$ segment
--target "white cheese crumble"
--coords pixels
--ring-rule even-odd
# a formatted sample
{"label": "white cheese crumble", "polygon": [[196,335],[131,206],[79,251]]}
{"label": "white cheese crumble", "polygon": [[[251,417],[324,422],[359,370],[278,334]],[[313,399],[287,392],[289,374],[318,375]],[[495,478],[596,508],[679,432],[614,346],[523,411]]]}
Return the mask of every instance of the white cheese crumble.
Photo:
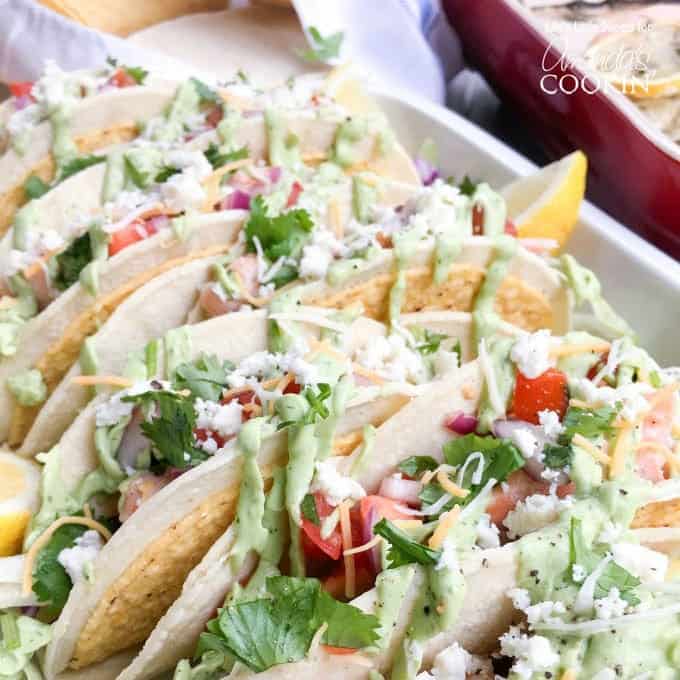
{"label": "white cheese crumble", "polygon": [[86,571],[103,547],[103,541],[99,533],[94,530],[88,530],[76,539],[74,547],[62,549],[59,553],[57,559],[59,563],[66,571],[74,584],[86,577]]}
{"label": "white cheese crumble", "polygon": [[556,521],[564,508],[572,504],[569,499],[561,500],[554,494],[535,494],[522,501],[518,502],[514,509],[509,512],[503,523],[508,530],[509,538],[514,539],[543,528]]}
{"label": "white cheese crumble", "polygon": [[417,675],[415,680],[465,680],[467,674],[473,670],[473,657],[462,647],[455,641],[454,643],[440,652],[435,658],[433,666],[430,672],[424,672]]}
{"label": "white cheese crumble", "polygon": [[614,561],[638,578],[643,583],[659,583],[664,582],[669,563],[668,556],[638,544],[621,542],[611,546]]}
{"label": "white cheese crumble", "polygon": [[645,396],[653,392],[653,388],[645,382],[629,383],[616,388],[595,386],[590,380],[584,378],[574,381],[574,387],[578,390],[585,401],[592,403],[601,402],[610,407],[615,407],[619,401],[622,405],[620,412],[621,417],[632,422],[649,409],[649,402]]}
{"label": "white cheese crumble", "polygon": [[404,337],[397,333],[393,333],[388,336],[382,336],[371,339],[365,346],[358,349],[354,355],[354,361],[367,369],[373,371],[388,381],[399,382],[412,382],[418,384],[428,381],[430,377],[428,368],[419,352],[410,348]]}
{"label": "white cheese crumble", "polygon": [[528,459],[532,458],[541,452],[542,448],[540,443],[532,431],[527,428],[517,428],[511,432],[511,439],[517,447],[524,458]]}
{"label": "white cheese crumble", "polygon": [[136,383],[131,387],[116,393],[109,399],[96,407],[95,416],[97,427],[101,427],[114,425],[118,423],[124,418],[130,416],[135,407],[135,403],[122,401],[123,397],[142,394],[157,389],[150,383],[154,382],[156,386],[161,385],[161,389],[169,389],[169,384],[154,380],[154,381],[141,381]]}
{"label": "white cheese crumble", "polygon": [[515,608],[526,613],[528,623],[533,625],[542,622],[548,622],[550,623],[560,621],[560,616],[566,613],[565,605],[561,602],[557,601],[543,601],[532,605],[529,593],[526,589],[517,588],[510,590],[507,594],[512,600]]}
{"label": "white cheese crumble", "polygon": [[240,431],[242,424],[242,405],[236,400],[232,400],[226,404],[222,404],[197,398],[194,404],[194,408],[197,416],[196,423],[197,428],[207,430],[218,434],[224,438],[232,436],[236,434]]}
{"label": "white cheese crumble", "polygon": [[522,680],[530,680],[534,673],[541,671],[549,671],[559,663],[561,657],[554,650],[549,639],[536,635],[529,636],[522,633],[518,627],[514,626],[500,638],[502,654],[515,658],[516,660],[511,670]]}
{"label": "white cheese crumble", "polygon": [[572,578],[576,583],[580,583],[584,581],[587,575],[587,571],[582,565],[578,564],[572,564]]}
{"label": "white cheese crumble", "polygon": [[435,570],[437,571],[445,569],[453,571],[459,569],[458,555],[455,543],[455,541],[448,538],[444,540],[442,547],[442,552],[435,566]]}
{"label": "white cheese crumble", "polygon": [[165,205],[170,211],[177,213],[199,208],[206,198],[206,193],[196,172],[190,168],[182,172],[171,176],[167,181],[162,184],[160,189],[162,198]]}
{"label": "white cheese crumble", "polygon": [[349,477],[346,477],[340,474],[332,463],[325,461],[316,462],[316,473],[311,487],[311,491],[323,494],[331,505],[336,506],[343,502],[345,499],[358,500],[366,496],[366,492],[360,484]]}
{"label": "white cheese crumble", "polygon": [[302,278],[321,279],[325,277],[332,261],[337,257],[342,257],[346,255],[348,250],[346,246],[334,236],[330,230],[318,228],[313,231],[311,241],[303,249],[299,267],[299,273]]}
{"label": "white cheese crumble", "polygon": [[304,347],[298,347],[285,354],[274,354],[264,351],[257,352],[245,358],[233,372],[227,378],[230,387],[242,387],[254,380],[261,380],[278,374],[293,373],[298,384],[303,385],[316,384],[319,380],[319,372],[317,366],[306,361],[301,355],[307,351]]}
{"label": "white cheese crumble", "polygon": [[197,150],[173,149],[165,153],[165,161],[168,165],[184,171],[189,170],[199,179],[204,179],[212,174],[213,170],[212,166],[203,153]]}
{"label": "white cheese crumble", "polygon": [[599,543],[611,544],[616,542],[622,534],[624,530],[623,526],[608,520],[604,524],[597,539]]}
{"label": "white cheese crumble", "polygon": [[488,549],[495,548],[500,546],[499,531],[498,527],[490,522],[490,517],[487,513],[483,513],[480,518],[476,526],[477,536],[476,544],[483,549]]}
{"label": "white cheese crumble", "polygon": [[618,588],[612,587],[606,597],[598,599],[594,601],[594,606],[596,618],[606,620],[623,616],[628,605],[628,603],[620,597],[620,592]]}
{"label": "white cheese crumble", "polygon": [[[594,676],[592,680],[616,680],[617,674],[614,670],[609,668],[605,668],[600,671]],[[643,676],[647,678],[646,673],[642,676],[638,676],[638,680],[643,680]]]}
{"label": "white cheese crumble", "polygon": [[531,333],[521,333],[512,348],[510,355],[521,373],[526,377],[532,379],[536,378],[553,366],[554,362],[549,354],[552,341],[550,330],[544,329]]}
{"label": "white cheese crumble", "polygon": [[557,412],[549,410],[541,410],[538,414],[540,424],[547,439],[553,442],[561,435],[564,429],[560,422],[559,416]]}

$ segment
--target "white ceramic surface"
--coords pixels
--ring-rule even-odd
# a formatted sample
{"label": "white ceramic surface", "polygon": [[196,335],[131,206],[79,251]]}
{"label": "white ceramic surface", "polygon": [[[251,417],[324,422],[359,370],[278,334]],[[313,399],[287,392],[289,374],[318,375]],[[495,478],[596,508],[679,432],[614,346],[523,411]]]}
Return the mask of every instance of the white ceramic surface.
{"label": "white ceramic surface", "polygon": [[[641,344],[663,365],[680,365],[680,346],[676,334],[680,326],[680,264],[624,227],[587,201],[582,208],[579,223],[566,249],[598,275],[608,300],[629,322],[637,332]],[[473,124],[450,111],[402,92],[378,93],[380,104],[390,119],[400,139],[413,154],[427,136],[434,140],[439,150],[439,161],[445,174],[460,178],[467,174],[473,178],[485,178],[493,187],[500,187],[519,176],[530,174],[536,170],[535,165]]]}

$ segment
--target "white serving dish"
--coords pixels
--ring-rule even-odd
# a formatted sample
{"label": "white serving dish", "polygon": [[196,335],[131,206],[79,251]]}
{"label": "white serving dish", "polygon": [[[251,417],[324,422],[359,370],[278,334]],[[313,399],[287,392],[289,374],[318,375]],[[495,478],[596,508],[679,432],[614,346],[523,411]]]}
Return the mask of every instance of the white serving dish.
{"label": "white serving dish", "polygon": [[[641,344],[663,365],[680,365],[680,345],[675,334],[680,328],[680,264],[623,226],[586,201],[582,208],[579,223],[567,246],[567,251],[596,273],[602,284],[606,298],[629,322],[637,332]],[[483,178],[498,189],[519,176],[528,175],[537,169],[534,164],[467,120],[448,110],[404,92],[391,91],[376,94],[380,104],[392,123],[398,137],[411,153],[415,153],[425,138],[433,139],[439,151],[439,161],[444,173],[460,178],[466,173],[473,178]]]}

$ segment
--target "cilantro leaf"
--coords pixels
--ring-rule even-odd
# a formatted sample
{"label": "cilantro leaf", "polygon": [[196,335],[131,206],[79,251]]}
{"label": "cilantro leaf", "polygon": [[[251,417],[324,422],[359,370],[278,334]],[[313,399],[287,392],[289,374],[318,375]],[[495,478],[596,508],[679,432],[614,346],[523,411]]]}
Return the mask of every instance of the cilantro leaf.
{"label": "cilantro leaf", "polygon": [[216,625],[212,625],[210,632],[214,635],[218,630],[221,641],[203,639],[203,644],[210,644],[212,649],[226,650],[242,663],[259,673],[275,665],[302,660],[307,653],[315,633],[325,622],[328,626],[323,639],[328,644],[352,648],[360,648],[373,644],[377,638],[378,619],[374,616],[366,614],[351,605],[339,602],[321,590],[320,583],[317,579],[278,576],[268,578],[266,585],[268,597],[224,607],[219,614]]}
{"label": "cilantro leaf", "polygon": [[[596,584],[594,594],[596,599],[606,597],[611,589],[615,587],[619,590],[620,597],[633,606],[641,602],[634,591],[641,581],[616,562],[611,561],[605,567]],[[573,565],[580,565],[588,573],[592,572],[604,557],[604,553],[594,551],[587,546],[582,529],[582,520],[572,516],[570,525],[569,544],[570,552],[569,557],[568,580],[573,581]]]}
{"label": "cilantro leaf", "polygon": [[401,462],[398,466],[399,471],[412,478],[417,478],[424,472],[434,470],[439,466],[436,460],[430,456],[410,456]]}
{"label": "cilantro leaf", "polygon": [[311,494],[307,494],[304,498],[301,504],[301,508],[302,516],[317,526],[320,526],[320,519],[317,511],[315,497]]}
{"label": "cilantro leaf", "polygon": [[78,281],[81,272],[93,259],[90,232],[86,233],[77,238],[63,251],[55,256],[56,266],[56,272],[53,278],[54,283],[57,288],[61,290],[65,290]]}
{"label": "cilantro leaf", "polygon": [[202,103],[214,103],[216,104],[220,102],[220,98],[217,92],[205,83],[194,77],[190,78],[190,79]]}
{"label": "cilantro leaf", "polygon": [[51,187],[48,183],[44,182],[41,178],[36,175],[31,175],[24,184],[24,191],[28,199],[35,199],[39,198],[49,191]]}
{"label": "cilantro leaf", "polygon": [[155,455],[170,466],[184,469],[195,465],[207,459],[209,455],[194,445],[194,429],[196,425],[196,415],[192,401],[172,392],[158,390],[130,396],[123,397],[123,401],[143,403],[153,415],[152,419],[141,423],[142,432],[152,442]]}
{"label": "cilantro leaf", "polygon": [[37,596],[39,603],[50,603],[41,610],[47,618],[51,620],[57,618],[65,604],[72,587],[72,582],[65,569],[58,561],[58,555],[64,549],[73,547],[77,538],[87,531],[87,527],[77,524],[63,525],[56,530],[48,543],[38,554],[33,573],[33,591]]}
{"label": "cilantro leaf", "polygon": [[609,434],[612,428],[612,423],[618,411],[616,408],[606,406],[596,409],[584,409],[576,407],[569,407],[566,413],[562,423],[564,430],[559,439],[559,443],[565,445],[569,444],[576,433],[580,434],[586,438],[596,438],[601,435],[605,435]]}
{"label": "cilantro leaf", "polygon": [[424,356],[436,353],[439,349],[442,341],[447,339],[449,336],[445,334],[434,333],[425,328],[417,327],[413,327],[411,331],[418,344],[416,345],[415,349]]}
{"label": "cilantro leaf", "polygon": [[474,181],[466,174],[463,179],[458,186],[458,188],[462,194],[469,197],[473,196],[476,190],[478,183]]}
{"label": "cilantro leaf", "polygon": [[223,391],[227,384],[227,375],[233,368],[233,364],[227,361],[220,361],[217,356],[203,353],[199,358],[192,362],[183,363],[178,366],[175,372],[174,387],[179,391],[185,389],[189,389],[193,397],[198,397],[202,399],[215,402],[219,401]]}
{"label": "cilantro leaf", "polygon": [[328,406],[324,403],[331,395],[331,389],[329,384],[325,383],[319,383],[314,387],[307,387],[301,394],[307,400],[309,407],[302,419],[298,421],[289,420],[281,422],[276,429],[280,430],[293,425],[310,425],[320,420],[326,419],[330,413]]}
{"label": "cilantro leaf", "polygon": [[387,519],[381,519],[373,528],[374,534],[381,536],[388,541],[390,545],[387,555],[390,569],[413,563],[424,565],[433,565],[437,563],[441,555],[441,551],[432,549],[418,542]]}
{"label": "cilantro leaf", "polygon": [[164,165],[158,172],[153,180],[157,183],[161,184],[167,181],[172,176],[181,172],[179,169],[171,166]]}
{"label": "cilantro leaf", "polygon": [[87,156],[77,157],[66,163],[62,168],[58,180],[60,182],[89,167],[95,165],[105,162],[106,156],[88,155]]}
{"label": "cilantro leaf", "polygon": [[324,37],[316,27],[310,25],[309,30],[314,46],[313,48],[309,48],[297,51],[298,56],[309,62],[319,62],[323,63],[339,56],[340,50],[344,37],[344,32],[337,32],[326,37]]}
{"label": "cilantro leaf", "polygon": [[145,80],[148,75],[148,71],[138,66],[122,66],[123,70],[139,85],[143,84]]}
{"label": "cilantro leaf", "polygon": [[573,452],[570,446],[563,446],[551,444],[546,444],[543,450],[544,458],[544,464],[548,467],[554,469],[560,469],[571,463]]}
{"label": "cilantro leaf", "polygon": [[[481,437],[475,434],[470,434],[448,441],[444,447],[444,455],[447,463],[455,467],[462,466],[472,453],[481,452],[484,458],[484,467],[479,484],[473,484],[471,480],[477,469],[477,463],[470,464],[466,469],[462,483],[462,487],[471,491],[465,498],[453,498],[441,511],[449,509],[455,504],[466,505],[474,499],[488,482],[492,478],[499,482],[504,481],[510,474],[524,465],[525,460],[515,445],[509,439],[498,439],[491,436]],[[424,505],[429,506],[436,502],[445,492],[437,482],[432,482],[424,487],[420,494],[420,498]]]}
{"label": "cilantro leaf", "polygon": [[267,258],[274,261],[283,256],[295,257],[299,255],[313,228],[313,222],[308,212],[303,209],[292,210],[275,217],[270,217],[267,213],[267,209],[263,196],[257,196],[251,202],[251,213],[245,229],[248,248],[250,252],[257,252],[253,240],[258,239]]}
{"label": "cilantro leaf", "polygon": [[247,146],[228,152],[221,152],[219,146],[212,142],[204,152],[205,156],[215,170],[231,162],[247,158],[249,154]]}
{"label": "cilantro leaf", "polygon": [[299,277],[298,269],[296,267],[289,265],[283,265],[278,270],[274,276],[268,279],[268,283],[273,283],[276,289],[278,289],[295,280]]}

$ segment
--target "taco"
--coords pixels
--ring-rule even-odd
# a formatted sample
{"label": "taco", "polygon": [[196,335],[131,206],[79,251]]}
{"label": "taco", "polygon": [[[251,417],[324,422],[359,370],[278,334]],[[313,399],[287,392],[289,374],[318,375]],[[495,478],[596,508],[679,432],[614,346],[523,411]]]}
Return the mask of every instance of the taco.
{"label": "taco", "polygon": [[[419,366],[412,377],[389,380],[363,369],[359,361],[372,342],[385,334],[384,326],[362,318],[345,325],[327,320],[328,338],[314,340],[319,331],[310,335],[311,357],[302,327],[289,352],[277,354],[266,353],[268,324],[264,312],[241,312],[171,331],[164,339],[129,357],[126,380],[119,376],[117,385],[129,387],[112,395],[101,395],[84,409],[47,458],[43,479],[43,504],[27,533],[26,580],[34,572],[34,589],[53,603],[46,614],[56,614],[54,593],[47,593],[40,587],[44,551],[68,522],[94,527],[94,534],[78,526],[78,535],[88,535],[85,541],[99,542],[95,531],[108,535],[104,525],[76,517],[93,495],[121,496],[111,516],[121,527],[94,562],[94,583],[76,584],[55,626],[53,651],[48,651],[47,664],[68,664],[74,656],[73,667],[86,666],[143,640],[178,593],[185,576],[226,528],[236,494],[229,476],[238,474],[242,457],[234,437],[251,415],[272,434],[264,440],[268,451],[279,457],[281,438],[269,424],[285,422],[283,412],[272,414],[270,406],[281,393],[294,395],[326,416],[327,442],[337,425],[332,447],[336,453],[349,452],[360,439],[363,424],[381,424],[440,371],[457,370],[458,356],[450,341],[439,338],[436,351],[431,340],[424,354],[393,342],[389,347]],[[110,635],[110,617],[124,616],[126,623],[117,634]],[[159,559],[157,551],[171,546],[176,555],[172,560]],[[167,429],[164,441],[157,440],[149,425]],[[342,374],[353,367],[357,377],[355,389]],[[133,621],[130,606],[139,598],[139,620]],[[226,356],[241,362],[236,366],[223,363]],[[171,383],[153,378],[162,375],[173,376]],[[139,533],[142,527],[150,531],[144,540]],[[135,595],[134,582],[145,584]],[[122,540],[127,547],[122,551],[115,546]],[[87,547],[76,542],[76,552]]]}
{"label": "taco", "polygon": [[[628,530],[641,522],[650,504],[677,502],[680,486],[670,475],[673,462],[663,450],[673,446],[672,424],[678,408],[678,387],[644,352],[625,339],[611,344],[582,333],[562,340],[522,333],[506,342],[510,351],[500,363],[517,363],[512,368],[512,421],[497,413],[490,420],[484,404],[499,382],[485,353],[448,379],[435,384],[377,429],[369,457],[362,448],[349,456],[320,462],[309,487],[316,513],[302,507],[303,519],[296,524],[304,539],[304,571],[258,579],[211,594],[208,563],[188,579],[184,591],[122,678],[154,677],[149,658],[168,661],[173,652],[158,644],[164,633],[180,637],[182,628],[196,635],[188,602],[194,597],[227,598],[200,637],[192,659],[179,664],[174,678],[221,677],[313,678],[320,673],[340,678],[373,678],[375,672],[413,679],[421,669],[434,669],[418,678],[438,678],[445,668],[464,677],[471,661],[466,654],[498,652],[514,664],[510,678],[532,677],[535,672],[594,676],[621,663],[622,677],[635,677],[650,666],[669,669],[680,610],[677,588],[662,583],[670,574],[668,557],[657,548],[677,550],[677,530]],[[584,390],[597,390],[601,405],[577,399]],[[328,595],[351,600],[355,612],[329,602]],[[662,384],[656,388],[642,377],[656,372]],[[332,525],[345,504],[345,527]],[[229,561],[229,543],[224,538],[222,560]],[[642,637],[638,623],[650,622]],[[606,377],[619,386],[601,384]],[[509,626],[524,619],[521,629]],[[609,440],[610,454],[601,448]]]}
{"label": "taco", "polygon": [[[346,132],[349,123],[335,111],[319,117],[285,109],[280,112],[271,111],[230,119],[230,143],[219,148],[214,142],[219,132],[206,133],[189,142],[197,148],[166,150],[142,145],[108,156],[103,191],[109,194],[114,183],[116,200],[106,203],[99,219],[86,218],[67,245],[60,235],[31,229],[23,208],[21,229],[14,228],[13,239],[37,244],[37,250],[11,250],[15,263],[6,272],[10,294],[5,299],[2,352],[11,357],[0,365],[3,381],[8,383],[18,402],[11,429],[5,408],[0,423],[0,435],[7,431],[11,444],[20,444],[42,400],[53,388],[78,355],[83,339],[110,315],[117,305],[143,283],[189,259],[224,250],[236,237],[245,215],[239,187],[247,183],[252,193],[267,191],[286,202],[304,187],[315,200],[315,208],[288,211],[288,227],[303,234],[312,228],[310,214],[326,217],[323,199],[338,194],[333,203],[340,224],[350,213],[352,183],[337,163],[325,163],[317,171],[303,164],[302,156],[352,158],[387,174],[409,174],[409,160],[397,144],[383,152],[376,149],[378,136],[386,133],[365,123],[361,139]],[[385,201],[396,200],[409,185],[387,181]],[[291,170],[280,166],[260,167],[255,161],[265,157],[290,164]],[[4,400],[11,398],[6,385],[1,396]],[[190,215],[196,208],[211,214]],[[126,182],[139,187],[128,192]],[[59,288],[65,291],[53,300]],[[195,92],[195,83],[187,84]]]}

